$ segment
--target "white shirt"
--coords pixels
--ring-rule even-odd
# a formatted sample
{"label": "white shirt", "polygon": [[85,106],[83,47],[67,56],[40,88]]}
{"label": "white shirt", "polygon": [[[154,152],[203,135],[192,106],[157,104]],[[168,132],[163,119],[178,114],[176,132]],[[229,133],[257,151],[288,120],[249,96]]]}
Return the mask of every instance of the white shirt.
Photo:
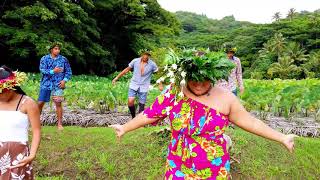
{"label": "white shirt", "polygon": [[21,142],[25,143],[28,142],[28,136],[29,122],[27,114],[25,114],[19,111],[8,111],[0,110],[0,142]]}

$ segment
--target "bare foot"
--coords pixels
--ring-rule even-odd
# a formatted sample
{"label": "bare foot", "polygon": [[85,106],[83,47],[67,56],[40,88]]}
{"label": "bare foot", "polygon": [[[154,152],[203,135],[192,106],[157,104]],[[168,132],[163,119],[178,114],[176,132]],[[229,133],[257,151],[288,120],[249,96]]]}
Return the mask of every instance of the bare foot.
{"label": "bare foot", "polygon": [[58,130],[63,130],[64,129],[62,125],[63,124],[58,124]]}

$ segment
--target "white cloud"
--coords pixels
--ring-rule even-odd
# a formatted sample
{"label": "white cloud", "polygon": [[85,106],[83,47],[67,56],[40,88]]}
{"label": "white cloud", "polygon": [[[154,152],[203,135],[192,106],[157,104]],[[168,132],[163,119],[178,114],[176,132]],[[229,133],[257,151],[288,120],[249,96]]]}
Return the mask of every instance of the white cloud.
{"label": "white cloud", "polygon": [[303,10],[312,11],[320,9],[320,0],[158,0],[159,4],[165,9],[172,12],[181,11],[186,11],[193,12],[199,14],[205,14],[209,17],[215,19],[220,19],[226,16],[230,15],[234,15],[237,20],[254,22],[257,23],[268,23],[272,21],[272,17],[274,13],[279,11],[282,15],[282,18],[286,16],[289,9],[294,7],[298,12]]}

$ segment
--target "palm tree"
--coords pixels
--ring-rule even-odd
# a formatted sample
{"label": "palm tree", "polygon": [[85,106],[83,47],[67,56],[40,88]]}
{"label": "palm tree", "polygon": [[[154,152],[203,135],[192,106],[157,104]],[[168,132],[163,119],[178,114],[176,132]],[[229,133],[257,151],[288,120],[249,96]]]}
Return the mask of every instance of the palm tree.
{"label": "palm tree", "polygon": [[273,63],[268,70],[268,75],[269,73],[272,77],[274,74],[278,74],[281,79],[287,79],[291,73],[298,72],[300,71],[300,68],[293,64],[294,60],[293,60],[288,56],[278,57],[278,61],[277,63]]}
{"label": "palm tree", "polygon": [[306,50],[302,48],[301,47],[299,43],[295,42],[291,42],[287,45],[286,50],[286,55],[287,55],[297,64],[301,64],[306,61],[307,61],[308,57],[309,56],[305,54],[306,52]]}
{"label": "palm tree", "polygon": [[291,21],[294,17],[296,13],[296,10],[293,8],[291,8],[288,13],[287,16],[287,18],[291,19],[289,20]]}
{"label": "palm tree", "polygon": [[272,19],[276,20],[274,21],[279,21],[281,17],[281,13],[280,12],[277,12],[273,15]]}
{"label": "palm tree", "polygon": [[270,40],[265,43],[263,43],[263,46],[261,50],[259,50],[259,53],[262,54],[266,54],[273,51],[273,42]]}
{"label": "palm tree", "polygon": [[315,77],[320,78],[320,51],[316,52],[311,53],[310,57],[306,63],[301,65],[304,72],[306,76],[306,77],[313,78]]}
{"label": "palm tree", "polygon": [[281,33],[276,33],[273,38],[272,43],[271,41],[271,46],[272,52],[273,52],[277,53],[278,57],[280,57],[286,46],[286,40]]}

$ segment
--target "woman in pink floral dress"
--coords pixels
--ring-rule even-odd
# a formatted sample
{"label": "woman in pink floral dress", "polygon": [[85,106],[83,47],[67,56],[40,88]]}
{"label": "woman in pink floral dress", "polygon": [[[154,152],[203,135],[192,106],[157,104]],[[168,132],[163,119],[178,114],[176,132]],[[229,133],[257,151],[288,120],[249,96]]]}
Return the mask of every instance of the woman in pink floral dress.
{"label": "woman in pink floral dress", "polygon": [[[182,83],[181,90],[182,93],[177,94],[176,88],[172,85],[160,95],[150,107],[131,121],[123,125],[112,125],[116,132],[119,138],[128,132],[148,124],[154,124],[163,119],[169,117],[171,124],[172,134],[168,149],[168,153],[166,167],[165,179],[231,179],[230,166],[230,158],[223,135],[230,121],[247,131],[272,140],[282,143],[291,152],[294,146],[294,135],[285,135],[274,130],[269,127],[261,121],[251,116],[240,103],[237,97],[230,92],[213,85],[212,81],[207,77],[202,81],[195,81],[190,77],[182,73],[182,77],[186,77],[186,84]],[[187,69],[186,74],[196,71],[193,66],[192,71]],[[215,68],[209,64],[209,68]],[[172,69],[176,69],[175,64]]]}

